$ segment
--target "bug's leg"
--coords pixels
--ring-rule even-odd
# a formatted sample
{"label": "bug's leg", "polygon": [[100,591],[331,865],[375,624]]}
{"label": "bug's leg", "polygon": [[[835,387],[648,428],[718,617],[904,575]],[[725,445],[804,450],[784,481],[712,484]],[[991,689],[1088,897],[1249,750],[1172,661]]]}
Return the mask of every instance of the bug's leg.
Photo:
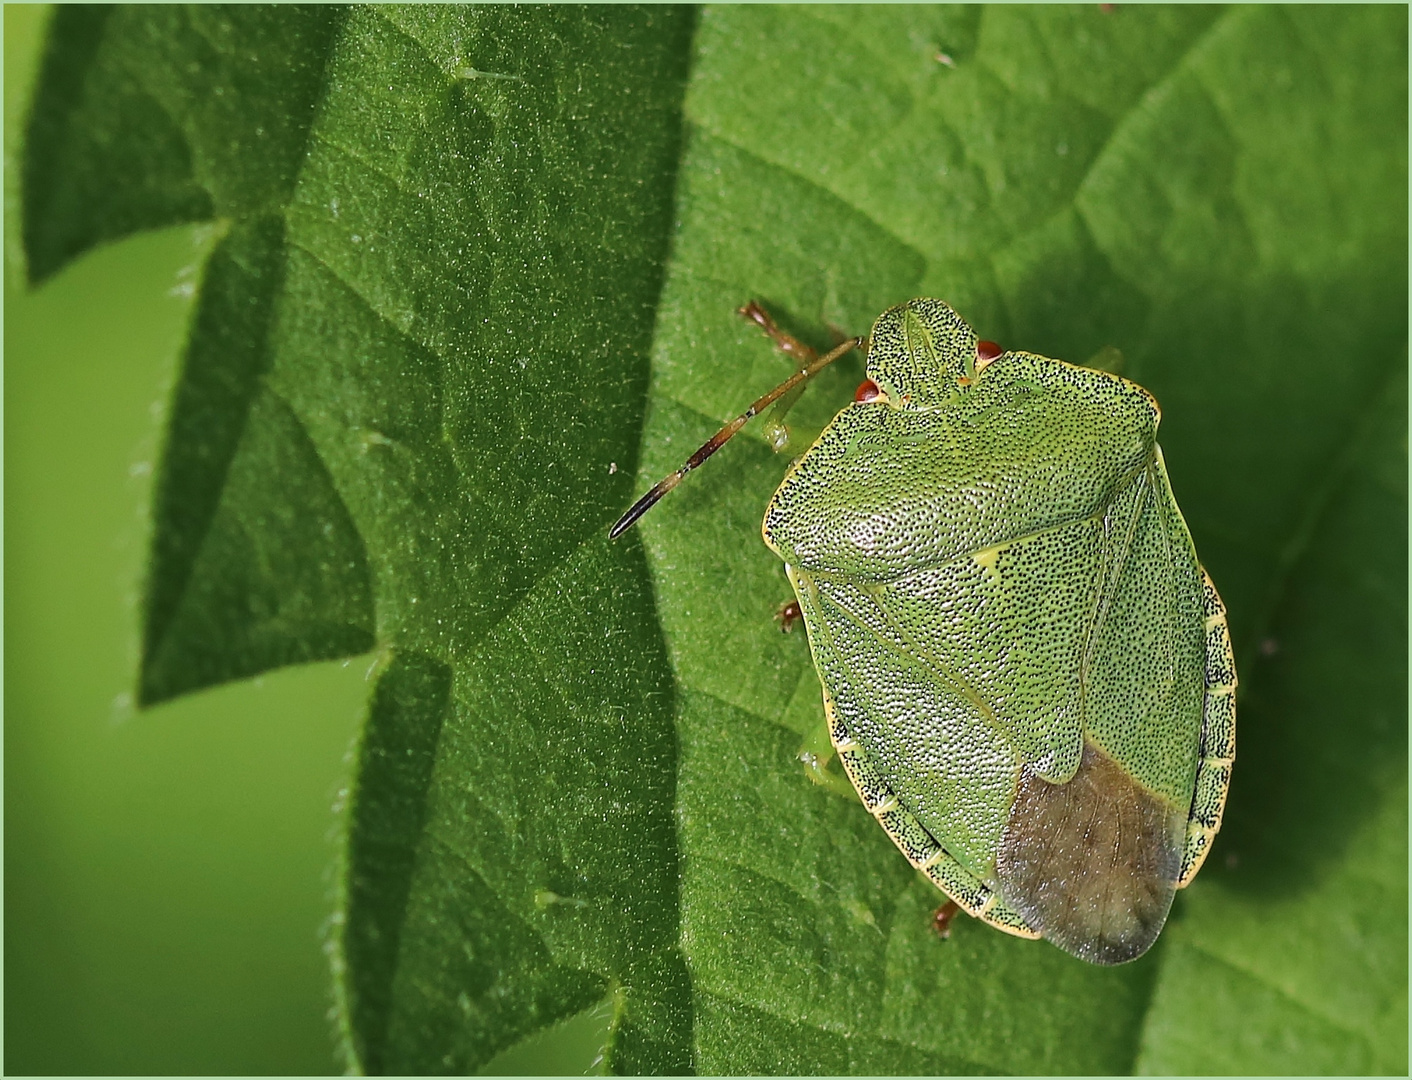
{"label": "bug's leg", "polygon": [[941,906],[934,912],[932,925],[935,932],[944,940],[949,939],[951,931],[950,926],[957,913],[961,910],[958,904],[953,900],[949,900]]}
{"label": "bug's leg", "polygon": [[1177,888],[1185,887],[1201,867],[1220,826],[1227,795],[1235,752],[1235,695],[1237,680],[1225,609],[1210,577],[1203,568],[1203,609],[1206,643],[1205,695],[1199,761]]}
{"label": "bug's leg", "polygon": [[772,317],[757,301],[753,300],[736,310],[740,316],[756,324],[771,338],[780,349],[794,360],[796,367],[802,370],[817,358],[817,353],[813,348],[781,330]]}
{"label": "bug's leg", "polygon": [[[817,351],[780,329],[768,312],[757,302],[753,300],[736,310],[739,315],[759,326],[794,363],[797,370],[803,370],[817,358]],[[788,446],[789,432],[783,421],[785,416],[802,395],[806,385],[802,383],[776,401],[763,424],[763,432],[776,452],[781,452]]]}
{"label": "bug's leg", "polygon": [[1033,929],[1020,914],[1005,903],[997,892],[979,880],[931,838],[909,812],[893,811],[889,816],[893,820],[885,820],[883,815],[875,815],[893,840],[907,854],[901,836],[912,830],[924,833],[930,841],[933,849],[929,855],[914,864],[932,883],[968,914],[1014,936],[1032,939],[1040,937],[1039,932]]}
{"label": "bug's leg", "polygon": [[830,725],[831,740],[864,805],[910,862],[963,911],[1003,931],[1023,938],[1036,938],[1041,936],[992,889],[967,870],[933,838],[911,813],[902,806],[877,766],[861,745],[850,737],[826,698],[825,703]]}
{"label": "bug's leg", "polygon": [[781,633],[790,633],[794,626],[802,617],[802,611],[797,600],[791,600],[782,604],[776,613],[775,619],[780,625]]}
{"label": "bug's leg", "polygon": [[828,767],[836,755],[829,734],[828,722],[824,720],[808,733],[800,747],[797,756],[810,780],[834,794],[855,801],[859,797],[848,777]]}

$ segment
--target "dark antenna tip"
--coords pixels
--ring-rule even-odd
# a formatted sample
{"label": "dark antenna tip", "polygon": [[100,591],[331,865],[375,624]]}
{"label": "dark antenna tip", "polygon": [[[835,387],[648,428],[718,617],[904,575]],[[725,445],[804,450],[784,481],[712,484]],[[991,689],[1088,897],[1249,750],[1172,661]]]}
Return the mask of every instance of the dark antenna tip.
{"label": "dark antenna tip", "polygon": [[650,492],[636,503],[611,527],[609,534],[610,540],[615,540],[634,525],[656,500]]}
{"label": "dark antenna tip", "polygon": [[615,540],[634,525],[647,511],[679,482],[685,470],[682,470],[663,479],[634,503],[611,528],[609,534],[610,540]]}

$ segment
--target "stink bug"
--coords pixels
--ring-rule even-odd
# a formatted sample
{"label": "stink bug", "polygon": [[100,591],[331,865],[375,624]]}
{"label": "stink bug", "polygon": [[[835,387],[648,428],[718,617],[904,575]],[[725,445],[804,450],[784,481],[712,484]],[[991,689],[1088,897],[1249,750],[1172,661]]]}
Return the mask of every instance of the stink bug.
{"label": "stink bug", "polygon": [[764,513],[763,540],[785,563],[822,685],[830,740],[861,800],[908,859],[962,909],[1009,934],[1049,941],[1086,962],[1113,964],[1135,959],[1156,940],[1177,890],[1193,880],[1219,828],[1234,756],[1234,666],[1223,604],[1198,559],[1170,487],[1156,434],[1160,413],[1152,394],[1119,376],[981,342],[967,324],[941,300],[917,299],[882,313],[867,340],[849,339],[760,399],[629,510],[611,531],[616,536],[759,412],[851,348],[867,345],[867,377],[859,392],[788,471]]}

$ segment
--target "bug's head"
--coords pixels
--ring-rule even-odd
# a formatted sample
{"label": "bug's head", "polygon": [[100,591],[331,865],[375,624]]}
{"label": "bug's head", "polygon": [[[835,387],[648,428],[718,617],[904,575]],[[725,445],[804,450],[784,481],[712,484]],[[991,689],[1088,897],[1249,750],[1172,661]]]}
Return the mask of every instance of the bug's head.
{"label": "bug's head", "polygon": [[867,362],[867,377],[894,406],[904,408],[927,408],[948,403],[967,391],[990,360],[999,355],[999,349],[988,342],[979,342],[973,330],[949,305],[937,299],[919,298],[889,309],[878,318],[871,333]]}

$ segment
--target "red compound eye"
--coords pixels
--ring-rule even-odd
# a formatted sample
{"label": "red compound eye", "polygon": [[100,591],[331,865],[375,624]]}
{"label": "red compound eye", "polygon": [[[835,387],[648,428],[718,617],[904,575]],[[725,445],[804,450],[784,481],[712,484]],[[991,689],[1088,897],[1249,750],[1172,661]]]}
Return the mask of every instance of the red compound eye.
{"label": "red compound eye", "polygon": [[855,393],[855,401],[862,403],[874,401],[882,396],[882,392],[876,383],[869,379],[865,379],[858,387]]}
{"label": "red compound eye", "polygon": [[977,360],[983,364],[993,361],[1003,353],[1002,347],[995,342],[984,340],[978,340],[976,346]]}

